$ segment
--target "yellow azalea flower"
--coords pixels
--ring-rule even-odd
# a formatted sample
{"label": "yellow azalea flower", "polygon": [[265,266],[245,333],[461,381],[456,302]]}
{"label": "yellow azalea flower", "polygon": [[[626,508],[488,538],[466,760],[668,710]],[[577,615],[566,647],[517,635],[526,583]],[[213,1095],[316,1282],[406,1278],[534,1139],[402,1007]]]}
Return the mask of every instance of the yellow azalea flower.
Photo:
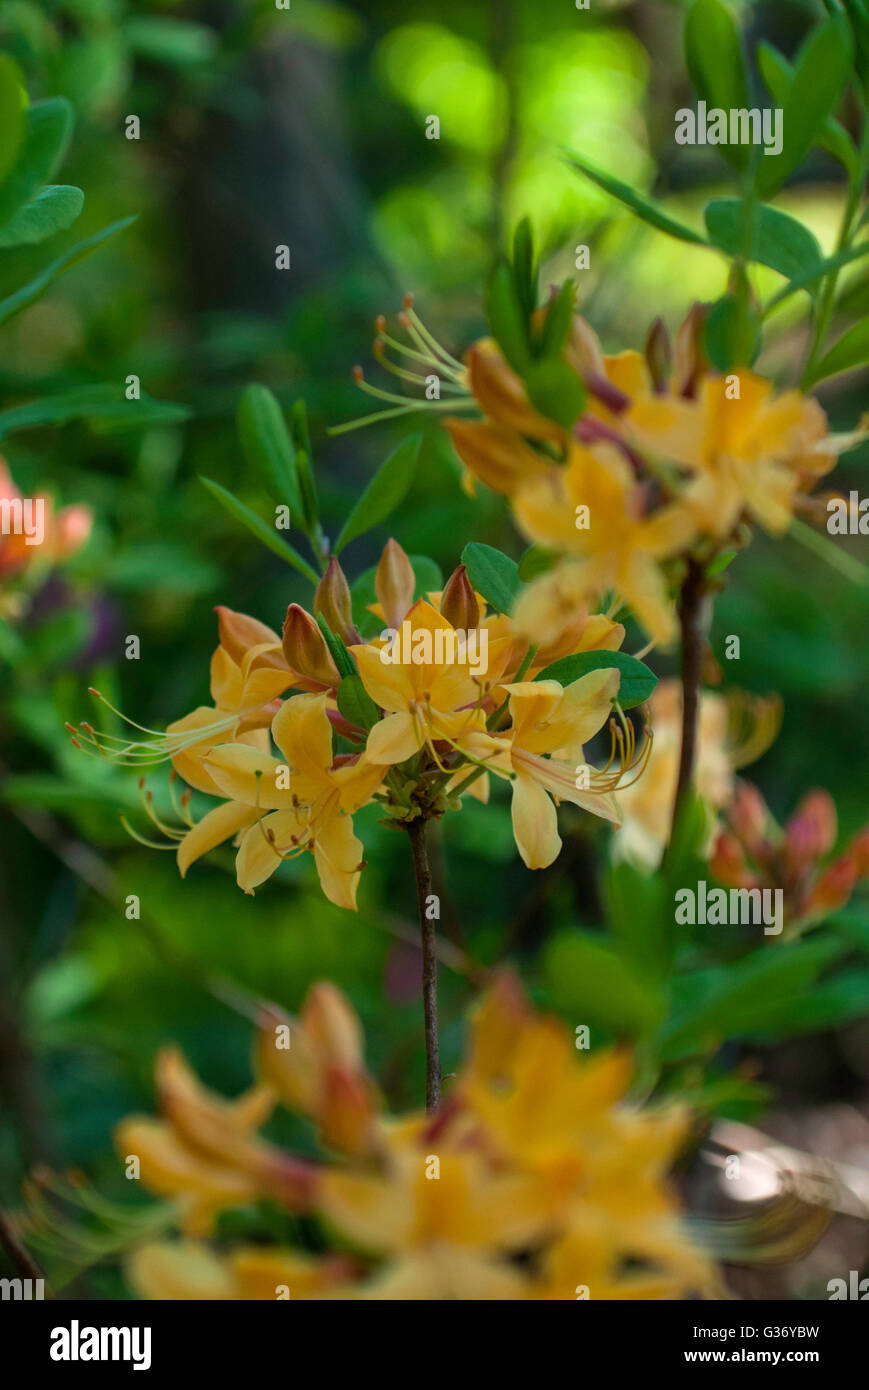
{"label": "yellow azalea flower", "polygon": [[284,859],[311,850],[324,892],[336,905],[354,909],[364,847],[354,834],[351,815],[369,800],[383,780],[383,769],[361,756],[333,766],[331,725],[326,712],[326,695],[305,693],[285,701],[270,727],[275,742],[283,755],[283,761],[242,744],[226,744],[213,749],[206,758],[207,769],[222,794],[232,800],[208,814],[183,838],[178,849],[178,863],[183,876],[194,859],[242,830],[236,864],[238,885],[250,893],[270,876]]}
{"label": "yellow azalea flower", "polygon": [[619,776],[602,773],[584,763],[583,745],[599,731],[611,713],[620,682],[620,672],[611,668],[591,672],[564,688],[555,680],[540,680],[505,685],[513,726],[504,734],[479,734],[468,740],[466,749],[495,773],[512,779],[512,823],[517,847],[526,866],[532,869],[548,867],[560,852],[556,805],[563,799],[617,825],[621,818],[611,790],[618,785]]}
{"label": "yellow azalea flower", "polygon": [[712,1289],[710,1264],[685,1233],[667,1175],[685,1138],[686,1116],[674,1108],[641,1108],[629,1100],[633,1061],[626,1050],[608,1050],[589,1058],[576,1051],[572,1032],[560,1021],[533,1012],[513,975],[497,974],[472,1016],[468,1057],[440,1110],[435,1115],[374,1116],[376,1144],[334,1153],[317,1166],[270,1147],[254,1134],[276,1095],[293,1110],[319,1118],[324,1064],[361,1075],[361,1036],[353,1012],[333,987],[319,984],[304,1003],[289,1048],[279,1053],[263,1043],[287,1017],[270,1008],[262,1017],[257,1063],[268,1082],[232,1103],[207,1093],[177,1059],[160,1061],[158,1090],[167,1119],[149,1135],[146,1120],[126,1121],[117,1135],[121,1157],[141,1152],[144,1186],[179,1203],[179,1222],[188,1236],[207,1235],[216,1212],[266,1196],[288,1211],[313,1213],[344,1254],[313,1257],[288,1249],[243,1246],[218,1253],[198,1240],[151,1240],[125,1266],[132,1289],[147,1298],[271,1300],[281,1296],[352,1300],[575,1300],[583,1287],[593,1299],[675,1298]]}
{"label": "yellow azalea flower", "polygon": [[324,1146],[348,1154],[361,1154],[377,1148],[378,1140],[376,1123],[381,1105],[376,1087],[364,1067],[362,1052],[362,1033],[359,1021],[342,994],[326,981],[311,987],[298,1020],[291,1020],[272,1005],[261,1012],[256,1053],[257,1070],[283,1104],[297,1112],[311,1117],[317,1124]]}
{"label": "yellow azalea flower", "polygon": [[[543,1255],[532,1298],[664,1298],[712,1286],[710,1263],[688,1238],[680,1222],[677,1205],[666,1185],[666,1175],[687,1135],[687,1115],[676,1108],[642,1111],[626,1103],[633,1067],[627,1051],[608,1051],[580,1062],[571,1032],[559,1021],[531,1013],[514,978],[503,972],[480,1002],[473,1019],[469,1063],[458,1079],[458,1093],[493,1148],[494,1159],[537,1178],[537,1191],[557,1235]],[[638,1273],[624,1273],[629,1262],[642,1262]]]}
{"label": "yellow azalea flower", "polygon": [[[615,846],[617,854],[643,868],[654,869],[659,864],[669,835],[678,776],[681,736],[681,686],[677,680],[659,682],[648,704],[653,738],[643,776],[618,794],[624,821]],[[757,759],[773,740],[779,727],[780,705],[776,698],[740,697],[735,701],[713,692],[701,694],[694,787],[710,811],[706,850],[710,851],[716,823],[714,813],[729,803],[734,791],[734,770]]]}
{"label": "yellow azalea flower", "polygon": [[[202,760],[205,754],[217,745],[234,739],[262,750],[268,747],[267,729],[279,707],[278,698],[293,682],[293,675],[283,658],[280,641],[275,633],[253,619],[224,608],[219,610],[222,640],[225,636],[239,660],[221,642],[211,660],[210,683],[213,707],[201,706],[167,727],[166,747],[179,749],[171,757],[173,767],[189,786],[212,795],[220,794]],[[241,633],[254,640],[245,648]]]}
{"label": "yellow azalea flower", "polygon": [[[381,654],[390,646],[385,639],[352,648],[363,684],[371,697],[388,714],[370,730],[365,755],[376,764],[401,764],[426,746],[438,761],[435,744],[445,744],[448,750],[462,749],[471,735],[485,729],[484,702],[500,679],[510,655],[511,641],[506,635],[486,644],[486,670],[475,676],[473,660],[459,659],[453,626],[430,604],[421,599],[411,609],[398,630],[401,647],[392,652],[399,659],[386,661]],[[454,655],[438,661],[438,653]],[[405,658],[420,655],[420,661]]]}
{"label": "yellow azalea flower", "polygon": [[124,1262],[126,1280],[139,1297],[150,1301],[271,1300],[288,1298],[293,1301],[316,1299],[338,1294],[354,1275],[353,1261],[342,1255],[315,1257],[287,1249],[264,1249],[258,1246],[242,1247],[222,1256],[201,1241],[185,1240],[150,1242],[133,1251]]}
{"label": "yellow azalea flower", "polygon": [[687,469],[692,476],[682,496],[702,533],[717,537],[726,536],[743,513],[775,534],[785,531],[792,517],[794,497],[803,485],[833,468],[836,456],[825,444],[827,434],[826,417],[818,403],[793,389],[777,396],[769,382],[745,369],[723,377],[704,377],[693,400],[654,395],[634,403],[626,412],[622,424],[628,440],[651,454]]}
{"label": "yellow azalea flower", "polygon": [[133,1116],[122,1122],[115,1131],[115,1147],[125,1164],[136,1158],[139,1178],[150,1191],[178,1202],[182,1212],[182,1226],[189,1234],[206,1234],[211,1230],[216,1212],[269,1195],[301,1210],[309,1200],[313,1170],[307,1165],[258,1140],[255,1133],[274,1108],[274,1097],[267,1087],[258,1086],[234,1102],[226,1102],[203,1088],[176,1049],[165,1049],[157,1059],[158,1093],[165,1121]]}
{"label": "yellow azalea flower", "polygon": [[645,489],[637,485],[630,464],[615,447],[572,445],[566,466],[553,481],[528,483],[519,488],[512,502],[518,523],[529,539],[577,557],[534,581],[519,601],[514,615],[517,628],[532,640],[552,641],[571,613],[576,613],[590,600],[609,590],[629,604],[654,641],[669,642],[676,634],[676,622],[659,561],[680,552],[693,537],[694,524],[689,513],[679,505],[667,505],[652,513],[644,512]]}

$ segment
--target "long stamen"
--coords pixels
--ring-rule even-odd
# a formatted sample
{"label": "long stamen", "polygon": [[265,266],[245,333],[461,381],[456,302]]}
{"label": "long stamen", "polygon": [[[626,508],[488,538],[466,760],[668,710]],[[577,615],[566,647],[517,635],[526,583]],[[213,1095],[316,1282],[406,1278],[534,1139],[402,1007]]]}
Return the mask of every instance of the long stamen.
{"label": "long stamen", "polygon": [[414,309],[412,296],[406,295],[404,302],[404,314],[399,318],[402,323],[406,317],[409,324],[423,340],[437,358],[441,360],[455,371],[464,374],[466,370],[463,365],[438,342],[427,328]]}

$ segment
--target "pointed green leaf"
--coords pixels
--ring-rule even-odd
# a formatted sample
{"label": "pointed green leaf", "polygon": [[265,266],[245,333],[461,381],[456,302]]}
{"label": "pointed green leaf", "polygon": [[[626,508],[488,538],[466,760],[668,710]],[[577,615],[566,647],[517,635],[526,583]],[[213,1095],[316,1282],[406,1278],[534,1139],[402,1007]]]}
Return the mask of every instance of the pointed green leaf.
{"label": "pointed green leaf", "polygon": [[337,703],[339,711],[348,722],[366,730],[370,729],[380,720],[380,712],[378,706],[368,693],[357,671],[344,676],[337,690]]}
{"label": "pointed green leaf", "polygon": [[649,699],[657,684],[657,677],[641,660],[620,651],[594,650],[570,655],[556,660],[536,675],[535,680],[555,680],[565,687],[593,670],[615,668],[621,672],[621,680],[617,698],[622,709],[628,709]]}
{"label": "pointed green leaf", "polygon": [[865,365],[869,362],[869,319],[864,319],[856,324],[839,339],[821,360],[813,371],[809,385],[814,385],[818,382]]}
{"label": "pointed green leaf", "polygon": [[804,225],[792,217],[772,207],[758,206],[753,207],[751,237],[747,236],[745,222],[748,210],[744,202],[737,198],[711,200],[705,208],[704,217],[711,242],[729,256],[746,258],[769,267],[790,279],[816,270],[822,259],[822,252],[816,238]]}
{"label": "pointed green leaf", "polygon": [[60,275],[90,254],[105,241],[136,221],[136,216],[132,215],[111,224],[89,238],[77,244],[46,267],[32,280],[0,302],[0,325],[17,313],[28,307],[41,297],[44,292]]}
{"label": "pointed green leaf", "polygon": [[771,196],[800,164],[825,130],[827,119],[835,113],[848,85],[851,57],[851,42],[844,16],[838,16],[812,31],[797,55],[793,79],[782,109],[782,150],[777,154],[764,153],[758,162],[755,178],[756,191],[764,198]]}
{"label": "pointed green leaf", "polygon": [[26,123],[26,95],[21,71],[16,63],[7,54],[0,54],[0,183],[16,163]]}
{"label": "pointed green leaf", "polygon": [[708,245],[703,237],[669,215],[656,203],[642,195],[628,185],[574,154],[566,154],[567,161],[606,192],[615,197],[645,222],[659,230],[675,238],[693,244]]}
{"label": "pointed green leaf", "polygon": [[482,595],[490,605],[502,613],[509,614],[521,583],[516,562],[498,550],[482,543],[472,542],[465,546],[461,558],[473,588]]}
{"label": "pointed green leaf", "polygon": [[[727,8],[717,0],[695,0],[686,18],[684,38],[686,65],[699,95],[711,107],[727,111],[748,109],[749,101],[744,62],[739,34],[734,20]],[[721,156],[738,168],[746,168],[751,153],[750,146],[736,144],[718,146]]]}
{"label": "pointed green leaf", "polygon": [[369,484],[351,511],[334,546],[336,556],[351,541],[381,522],[400,504],[410,487],[415,471],[421,435],[413,435],[403,440],[385,462]]}
{"label": "pointed green leaf", "polygon": [[319,581],[319,577],[312,567],[297,553],[293,547],[279,537],[275,530],[253,512],[228,490],[212,480],[201,476],[200,480],[230,515],[247,527],[262,543],[316,585]]}
{"label": "pointed green leaf", "polygon": [[289,505],[293,519],[300,523],[302,518],[302,504],[297,475],[295,450],[279,404],[270,390],[261,384],[253,383],[245,388],[238,407],[237,423],[240,440],[248,463],[266,484],[276,501]]}
{"label": "pointed green leaf", "polygon": [[0,226],[5,226],[21,207],[35,197],[41,186],[50,180],[64,157],[73,128],[73,112],[71,104],[64,98],[57,97],[31,104],[27,111],[24,137],[14,166],[0,187]]}
{"label": "pointed green leaf", "polygon": [[19,245],[40,243],[60,231],[65,230],[78,218],[84,203],[84,194],[78,187],[63,185],[50,185],[41,190],[33,200],[23,206],[0,231],[0,249],[8,249]]}

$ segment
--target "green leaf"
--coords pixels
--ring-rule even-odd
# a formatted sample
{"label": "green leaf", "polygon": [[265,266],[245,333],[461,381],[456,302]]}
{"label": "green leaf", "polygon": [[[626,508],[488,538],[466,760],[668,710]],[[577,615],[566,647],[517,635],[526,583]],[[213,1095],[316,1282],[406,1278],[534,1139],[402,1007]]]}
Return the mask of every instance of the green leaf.
{"label": "green leaf", "polygon": [[369,731],[379,720],[380,714],[379,708],[366,690],[358,671],[344,676],[337,690],[337,703],[339,711],[349,723]]}
{"label": "green leaf", "polygon": [[512,267],[516,291],[520,306],[527,322],[537,306],[537,285],[538,273],[535,261],[532,229],[530,219],[526,216],[519,222],[514,233]]}
{"label": "green leaf", "polygon": [[78,218],[84,203],[84,194],[78,187],[63,185],[50,185],[40,191],[32,201],[22,207],[0,232],[0,249],[6,249],[20,245],[40,243],[60,231],[67,229]]}
{"label": "green leaf", "polygon": [[[756,47],[756,55],[761,75],[777,107],[784,108],[793,79],[794,68],[783,55],[765,41],[761,41]],[[835,117],[829,116],[825,122],[817,138],[817,144],[824,148],[845,167],[850,177],[856,176],[859,170],[859,157],[845,129]]]}
{"label": "green leaf", "polygon": [[573,320],[576,292],[576,286],[570,281],[566,281],[556,295],[549,302],[538,347],[538,354],[544,358],[559,358],[566,344]]}
{"label": "green leaf", "polygon": [[245,526],[265,545],[307,578],[315,585],[319,582],[319,577],[315,571],[295,550],[291,545],[279,538],[274,529],[254,513],[229,491],[219,484],[201,475],[200,480],[229,514]]}
{"label": "green leaf", "polygon": [[245,388],[238,407],[237,423],[240,440],[248,463],[266,483],[276,501],[290,505],[292,516],[301,521],[302,503],[297,474],[295,450],[279,404],[270,390],[261,384],[253,383]]}
{"label": "green leaf", "polygon": [[[686,65],[700,97],[711,107],[742,110],[750,106],[740,37],[733,17],[719,0],[696,0],[686,18],[684,38]],[[750,146],[738,145],[720,145],[719,151],[726,160],[738,168],[746,168],[751,154]]]}
{"label": "green leaf", "polygon": [[492,607],[505,614],[510,612],[520,585],[518,567],[514,561],[498,550],[485,544],[473,542],[465,546],[461,558],[473,588],[481,594]]}
{"label": "green leaf", "polygon": [[791,295],[800,290],[805,289],[832,271],[836,271],[847,264],[869,254],[869,242],[865,242],[858,246],[848,248],[830,257],[817,262],[813,267],[791,281],[770,300],[764,310],[764,316],[768,315]]}
{"label": "green leaf", "polygon": [[569,430],[585,409],[587,394],[583,381],[569,364],[559,359],[535,362],[525,371],[524,380],[529,398],[542,415]]}
{"label": "green leaf", "polygon": [[693,244],[707,246],[706,240],[700,235],[668,215],[658,204],[640,194],[628,185],[599,169],[588,161],[569,153],[566,158],[569,163],[604,190],[619,200],[645,222],[672,237]]}
{"label": "green leaf", "polygon": [[832,938],[815,936],[811,939],[788,944],[767,942],[740,960],[677,978],[674,990],[674,1013],[660,1033],[664,1057],[670,1060],[716,1046],[720,1041],[764,1027],[775,1018],[784,1000],[804,996],[825,967],[847,950],[847,943]]}
{"label": "green leaf", "polygon": [[4,323],[16,313],[28,307],[41,297],[44,292],[60,275],[90,254],[105,241],[125,229],[137,220],[135,214],[111,224],[89,238],[77,244],[42,270],[35,278],[0,302],[0,324]]}
{"label": "green leaf", "polygon": [[834,112],[842,99],[848,84],[851,58],[851,44],[846,21],[840,15],[812,31],[798,53],[792,82],[782,108],[782,151],[777,154],[766,153],[759,159],[755,175],[755,185],[761,197],[768,198],[802,162],[812,145],[818,141],[825,129],[827,120]]}
{"label": "green leaf", "polygon": [[761,347],[761,314],[736,295],[725,295],[710,308],[705,321],[703,331],[704,348],[711,363],[718,371],[727,372],[734,368],[752,364],[758,355]]}
{"label": "green leaf", "polygon": [[305,529],[310,536],[318,530],[319,508],[313,472],[313,456],[307,418],[307,409],[304,399],[299,399],[293,405],[291,412],[291,431],[296,453],[296,460]]}
{"label": "green leaf", "polygon": [[488,322],[492,334],[510,365],[522,376],[531,364],[527,320],[518,296],[511,268],[503,262],[496,267],[490,283],[486,306]]}
{"label": "green leaf", "polygon": [[322,613],[316,615],[318,624],[337,668],[343,678],[357,673],[357,667],[354,659],[340,635],[333,633]]}
{"label": "green leaf", "polygon": [[124,37],[134,52],[154,62],[182,67],[204,63],[214,57],[219,45],[217,34],[208,26],[194,22],[156,16],[143,16],[127,20],[124,29]]}
{"label": "green leaf", "polygon": [[333,548],[336,555],[351,541],[381,522],[400,504],[410,487],[415,471],[421,435],[413,435],[403,440],[389,457],[371,481],[351,511]]}
{"label": "green leaf", "polygon": [[863,319],[846,332],[832,347],[819,362],[812,373],[808,385],[814,385],[823,380],[864,365],[869,361],[869,319]]}
{"label": "green leaf", "polygon": [[621,952],[590,934],[573,931],[559,933],[548,943],[543,956],[543,972],[551,998],[558,1009],[579,1022],[601,1027],[611,1034],[635,1036],[656,1028],[662,1012],[662,1000],[659,990],[647,974],[635,970]]}
{"label": "green leaf", "polygon": [[566,686],[595,670],[615,668],[621,672],[621,680],[617,698],[622,709],[629,709],[649,699],[657,684],[657,677],[641,660],[620,651],[595,650],[566,656],[552,663],[536,675],[535,680],[554,680]]}
{"label": "green leaf", "polygon": [[26,95],[24,89],[23,76],[19,67],[9,56],[0,53],[0,184],[14,166],[17,158],[26,124]]}
{"label": "green leaf", "polygon": [[28,203],[45,183],[49,181],[62,161],[71,136],[74,118],[71,104],[64,98],[57,97],[31,104],[27,111],[25,134],[14,166],[0,187],[0,226],[5,226],[24,204]]}
{"label": "green leaf", "polygon": [[634,963],[644,972],[652,971],[657,978],[664,975],[671,960],[676,939],[675,917],[670,904],[666,900],[667,885],[663,877],[641,873],[629,863],[621,862],[609,867],[605,877],[603,889],[608,925]]}
{"label": "green leaf", "polygon": [[158,401],[143,393],[138,401],[130,401],[125,398],[122,387],[114,383],[78,388],[14,407],[0,413],[0,439],[16,430],[62,424],[78,419],[86,419],[98,433],[107,433],[157,424],[179,423],[190,416],[189,408],[175,403]]}
{"label": "green leaf", "polygon": [[527,583],[553,567],[559,558],[558,553],[538,544],[533,544],[523,553],[518,563],[518,576],[523,583]]}
{"label": "green leaf", "polygon": [[797,220],[776,209],[764,206],[754,206],[750,238],[746,234],[746,204],[737,198],[711,200],[705,208],[704,217],[711,242],[729,256],[746,258],[769,267],[790,279],[809,273],[815,273],[823,258],[820,246],[810,231]]}

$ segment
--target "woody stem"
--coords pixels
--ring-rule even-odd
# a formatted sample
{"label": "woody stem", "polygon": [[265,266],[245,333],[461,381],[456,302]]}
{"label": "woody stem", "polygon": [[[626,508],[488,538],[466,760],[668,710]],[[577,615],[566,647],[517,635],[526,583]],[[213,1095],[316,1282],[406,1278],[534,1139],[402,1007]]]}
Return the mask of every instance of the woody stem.
{"label": "woody stem", "polygon": [[689,559],[687,573],[682,586],[679,603],[681,643],[682,727],[678,777],[672,816],[671,841],[685,800],[693,782],[696,762],[700,700],[700,686],[703,651],[706,632],[705,575],[704,566],[694,559]]}
{"label": "woody stem", "polygon": [[428,915],[432,894],[432,883],[426,841],[426,821],[424,816],[406,823],[412,854],[417,894],[422,956],[422,987],[426,1057],[426,1109],[429,1114],[437,1110],[440,1100],[440,1071],[437,1002],[436,920]]}

